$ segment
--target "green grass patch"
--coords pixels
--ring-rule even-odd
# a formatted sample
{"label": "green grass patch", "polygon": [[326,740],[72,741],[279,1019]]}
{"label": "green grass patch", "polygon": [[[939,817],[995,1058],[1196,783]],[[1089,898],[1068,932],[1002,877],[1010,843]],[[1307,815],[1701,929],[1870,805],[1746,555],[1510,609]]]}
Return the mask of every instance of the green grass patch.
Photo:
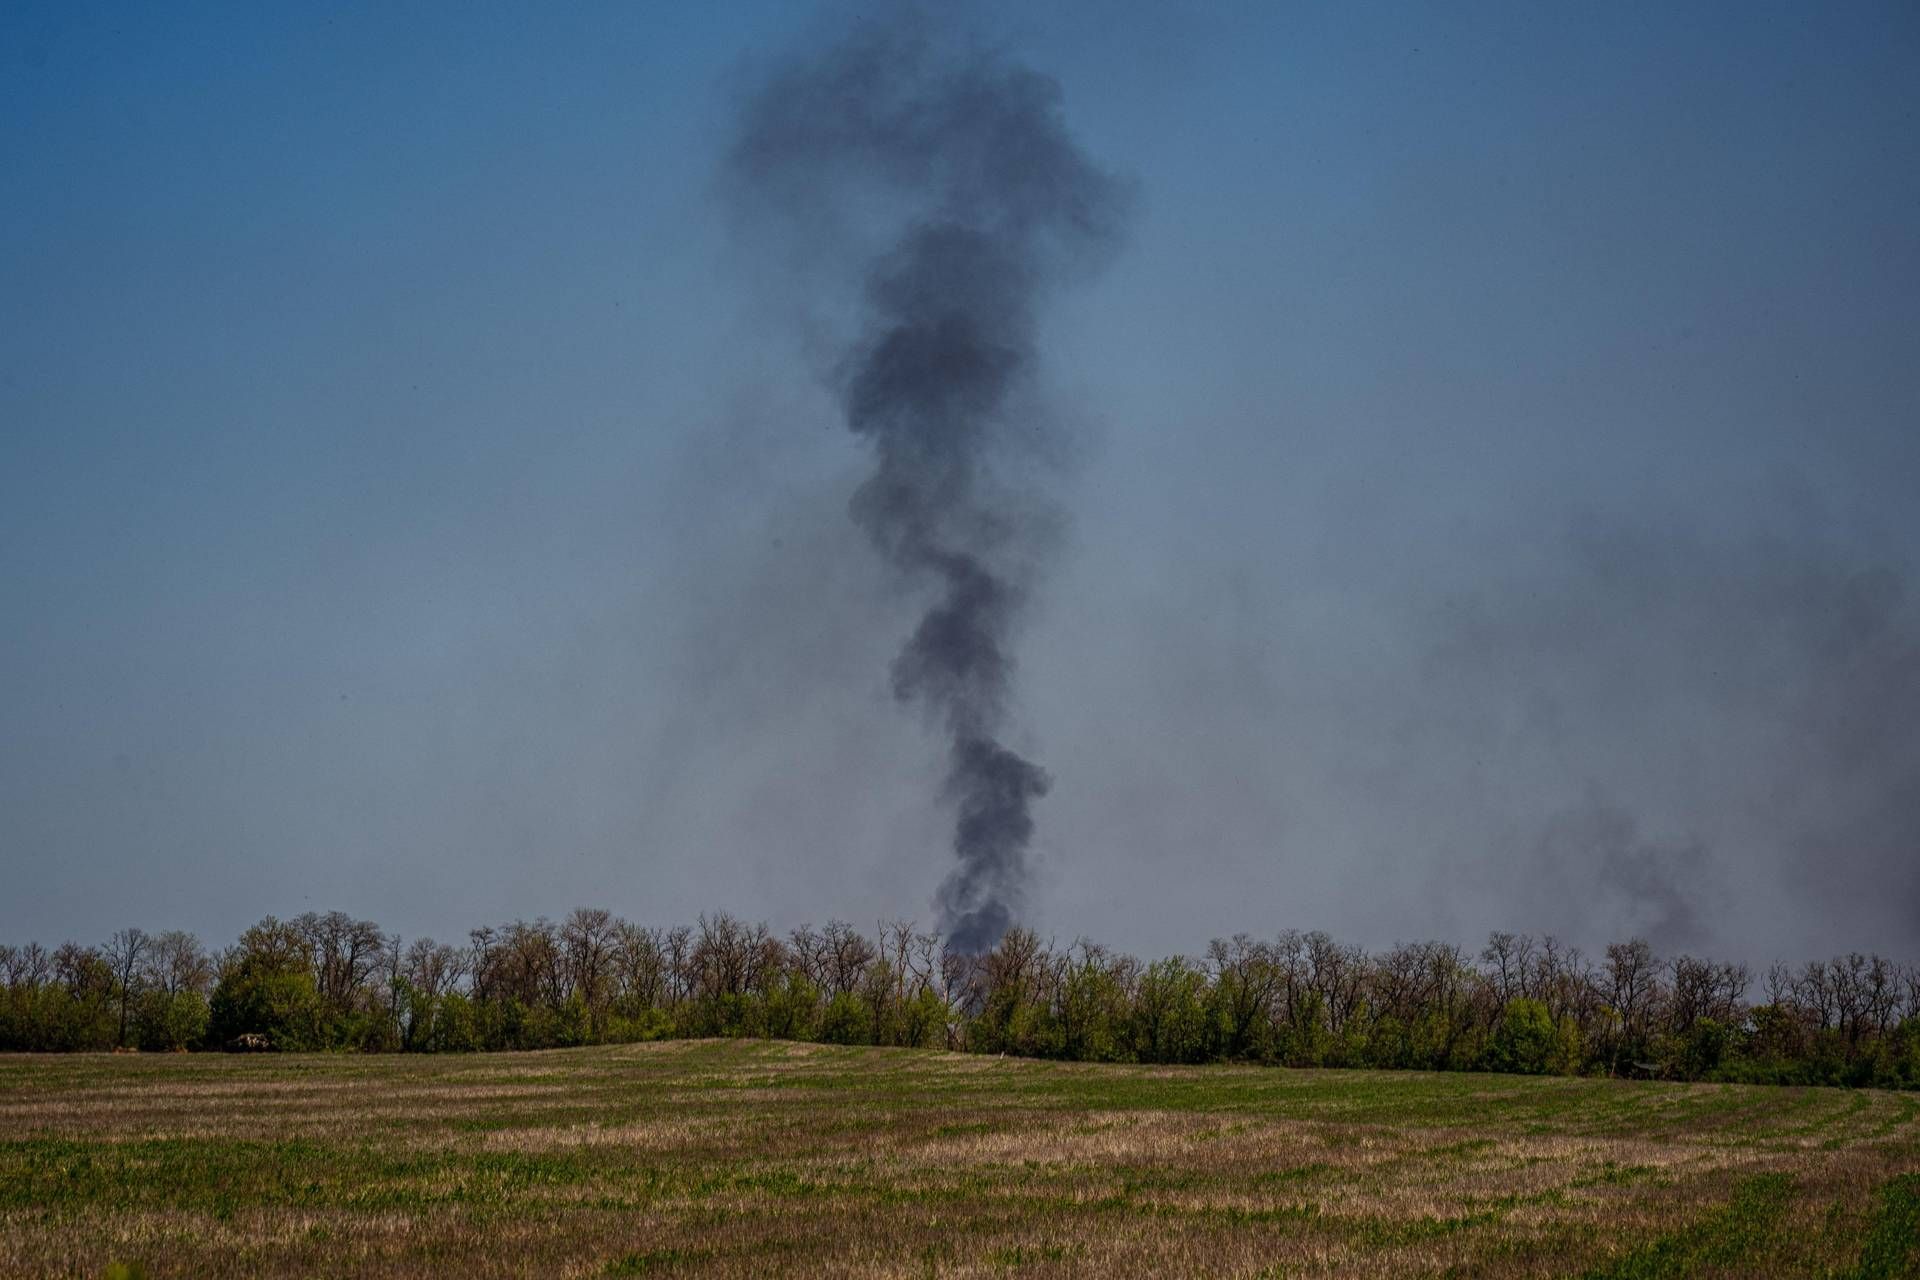
{"label": "green grass patch", "polygon": [[1762,1256],[1775,1240],[1776,1229],[1793,1196],[1793,1181],[1784,1174],[1762,1174],[1739,1183],[1730,1204],[1685,1229],[1666,1235],[1604,1267],[1587,1272],[1584,1280],[1665,1280],[1688,1276],[1705,1266],[1726,1266]]}
{"label": "green grass patch", "polygon": [[[1218,1067],[1150,1068],[967,1058],[931,1052],[711,1042],[432,1059],[283,1057],[0,1059],[0,1274],[97,1276],[136,1239],[149,1276],[694,1275],[750,1280],[769,1273],[943,1275],[962,1270],[1103,1280],[1115,1274],[1374,1275],[1427,1271],[1491,1279],[1550,1275],[1882,1278],[1913,1274],[1920,1159],[1913,1098],[1882,1093],[1653,1082]],[[1776,1152],[1793,1174],[1740,1179]],[[1609,1223],[1675,1222],[1663,1235]]]}
{"label": "green grass patch", "polygon": [[1849,1280],[1894,1280],[1920,1272],[1920,1209],[1920,1174],[1907,1174],[1891,1180],[1881,1188],[1879,1209],[1869,1229],[1857,1267],[1850,1274]]}
{"label": "green grass patch", "polygon": [[668,1248],[627,1254],[608,1262],[603,1270],[605,1275],[622,1277],[654,1275],[672,1270],[684,1265],[697,1263],[712,1256],[711,1251]]}

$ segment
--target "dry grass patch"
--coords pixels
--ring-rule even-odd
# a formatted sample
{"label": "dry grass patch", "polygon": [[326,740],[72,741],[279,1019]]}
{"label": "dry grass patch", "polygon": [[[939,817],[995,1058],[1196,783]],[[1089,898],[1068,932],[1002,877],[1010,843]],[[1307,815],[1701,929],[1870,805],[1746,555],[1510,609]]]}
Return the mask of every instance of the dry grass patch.
{"label": "dry grass patch", "polygon": [[1415,1074],[1114,1067],[797,1044],[695,1042],[462,1058],[28,1058],[0,1060],[0,1275],[100,1276],[112,1260],[139,1261],[150,1277],[288,1275],[1114,1276],[1707,1275],[1904,1274],[1905,1175],[1920,1167],[1915,1100],[1883,1094]]}

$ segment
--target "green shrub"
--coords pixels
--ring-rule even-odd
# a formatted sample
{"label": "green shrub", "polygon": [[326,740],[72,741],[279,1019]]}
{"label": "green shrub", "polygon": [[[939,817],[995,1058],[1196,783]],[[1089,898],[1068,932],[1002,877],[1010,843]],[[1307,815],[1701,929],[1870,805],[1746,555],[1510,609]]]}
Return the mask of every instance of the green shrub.
{"label": "green shrub", "polygon": [[1518,998],[1508,1002],[1487,1049],[1487,1065],[1490,1070],[1528,1074],[1544,1074],[1555,1068],[1563,1057],[1559,1032],[1547,1007],[1541,1001],[1525,998]]}

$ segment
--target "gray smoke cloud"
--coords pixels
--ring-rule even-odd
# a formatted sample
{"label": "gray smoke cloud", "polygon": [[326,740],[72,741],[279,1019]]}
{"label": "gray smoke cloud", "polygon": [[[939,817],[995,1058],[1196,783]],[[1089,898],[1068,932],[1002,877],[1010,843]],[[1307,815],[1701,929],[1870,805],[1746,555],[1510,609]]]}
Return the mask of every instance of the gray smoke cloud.
{"label": "gray smoke cloud", "polygon": [[1635,816],[1594,785],[1583,801],[1551,816],[1523,862],[1552,868],[1590,867],[1594,882],[1569,898],[1583,914],[1602,917],[1608,935],[1643,937],[1664,952],[1699,945],[1712,937],[1701,902],[1713,892],[1710,852],[1698,839],[1670,845],[1644,839]]}
{"label": "gray smoke cloud", "polygon": [[949,738],[948,800],[956,810],[955,867],[936,894],[941,926],[954,947],[973,952],[992,946],[1015,919],[1026,887],[1034,803],[1049,790],[1048,774],[1004,743],[1013,668],[1010,637],[1056,516],[1018,473],[1020,460],[1046,448],[1049,426],[1031,391],[1037,360],[1036,308],[1056,286],[1086,275],[1115,243],[1127,201],[1125,187],[1085,158],[1064,127],[1057,82],[916,17],[868,24],[827,50],[777,67],[747,102],[728,168],[728,188],[744,221],[797,249],[802,277],[852,273],[863,282],[846,335],[828,340],[847,425],[870,448],[875,468],[852,498],[850,512],[876,549],[904,574],[934,585],[938,596],[892,664],[894,694],[933,713]]}
{"label": "gray smoke cloud", "polygon": [[1570,781],[1584,793],[1491,855],[1485,891],[1523,915],[1565,932],[1644,936],[1666,950],[1744,944],[1760,954],[1751,926],[1725,915],[1744,881],[1776,887],[1816,921],[1840,921],[1859,946],[1911,947],[1920,924],[1920,620],[1901,558],[1893,547],[1835,545],[1817,530],[1776,515],[1770,531],[1710,534],[1685,521],[1581,520],[1526,573],[1493,575],[1428,615],[1435,630],[1420,676],[1472,711],[1443,721],[1450,742],[1522,775],[1542,795]]}

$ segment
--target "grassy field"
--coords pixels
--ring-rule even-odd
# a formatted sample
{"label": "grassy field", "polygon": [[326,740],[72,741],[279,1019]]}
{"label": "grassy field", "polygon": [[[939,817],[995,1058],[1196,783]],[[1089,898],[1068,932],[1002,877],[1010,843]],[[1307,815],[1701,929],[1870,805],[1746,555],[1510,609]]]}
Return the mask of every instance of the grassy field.
{"label": "grassy field", "polygon": [[1920,1096],[1879,1093],[1466,1075],[1097,1066],[764,1042],[697,1042],[510,1055],[422,1057],[0,1057],[0,1275],[101,1275],[115,1262],[138,1264],[149,1277],[286,1275],[1491,1276],[1909,1276],[1920,1272]]}

